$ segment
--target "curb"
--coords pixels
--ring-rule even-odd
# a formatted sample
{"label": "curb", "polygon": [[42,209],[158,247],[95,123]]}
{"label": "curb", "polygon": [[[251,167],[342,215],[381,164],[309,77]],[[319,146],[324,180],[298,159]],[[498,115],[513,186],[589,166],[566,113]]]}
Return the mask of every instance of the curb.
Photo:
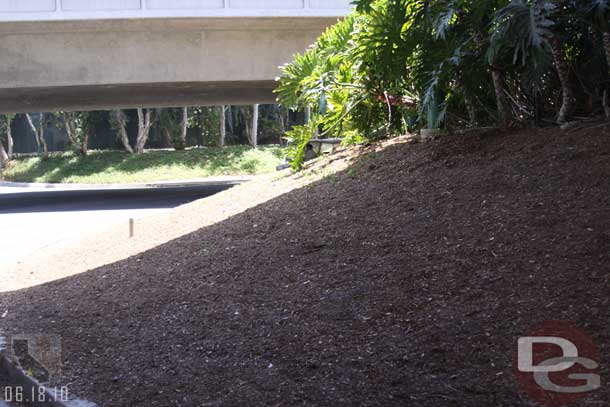
{"label": "curb", "polygon": [[[32,192],[65,191],[109,190],[137,189],[154,188],[179,187],[190,187],[212,185],[226,183],[244,183],[252,180],[256,178],[255,176],[238,176],[236,177],[214,177],[198,179],[186,180],[162,181],[146,183],[116,184],[90,184],[48,183],[29,183],[5,181],[0,181],[0,191],[12,188],[23,190],[24,189],[32,189]],[[19,193],[22,191],[6,191],[6,193]]]}
{"label": "curb", "polygon": [[174,197],[198,199],[213,195],[241,184],[241,182],[235,181],[233,182],[221,182],[202,184],[180,186],[170,185],[159,187],[147,187],[112,189],[91,189],[69,190],[57,190],[13,193],[0,193],[0,206],[5,206],[18,205],[23,207],[28,206],[53,203],[58,200],[82,201],[96,201],[103,198],[122,199],[149,197],[162,195]]}

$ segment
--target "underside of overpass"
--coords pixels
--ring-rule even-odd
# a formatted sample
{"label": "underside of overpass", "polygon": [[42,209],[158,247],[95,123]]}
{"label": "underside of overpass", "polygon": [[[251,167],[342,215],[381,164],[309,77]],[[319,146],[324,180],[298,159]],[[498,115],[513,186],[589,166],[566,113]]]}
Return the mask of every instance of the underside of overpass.
{"label": "underside of overpass", "polygon": [[241,81],[231,82],[224,81],[220,82],[183,82],[99,85],[40,87],[26,87],[2,90],[0,94],[0,112],[5,113],[66,111],[107,110],[118,108],[128,109],[142,107],[214,106],[227,105],[270,104],[275,102],[276,97],[273,92],[278,83],[274,81]]}
{"label": "underside of overpass", "polygon": [[90,0],[86,1],[52,0],[0,0],[0,113],[66,110],[95,110],[121,108],[233,104],[272,103],[275,99],[273,91],[280,66],[291,61],[295,53],[305,51],[327,27],[349,12],[349,1],[341,0],[180,0]]}

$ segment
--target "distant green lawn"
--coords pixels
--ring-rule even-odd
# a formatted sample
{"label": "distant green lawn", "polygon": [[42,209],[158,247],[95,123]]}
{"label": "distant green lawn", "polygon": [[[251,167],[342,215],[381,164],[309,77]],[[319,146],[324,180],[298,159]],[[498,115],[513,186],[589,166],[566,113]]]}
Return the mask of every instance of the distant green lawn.
{"label": "distant green lawn", "polygon": [[203,148],[184,151],[151,151],[138,156],[118,151],[91,151],[89,156],[84,157],[69,153],[54,154],[44,161],[39,158],[21,158],[12,163],[10,167],[0,172],[0,179],[7,181],[50,183],[82,183],[95,184],[118,183],[134,183],[158,181],[181,180],[206,177],[252,175],[271,172],[281,163],[284,152],[280,147],[260,147],[255,150],[244,146],[221,148]]}

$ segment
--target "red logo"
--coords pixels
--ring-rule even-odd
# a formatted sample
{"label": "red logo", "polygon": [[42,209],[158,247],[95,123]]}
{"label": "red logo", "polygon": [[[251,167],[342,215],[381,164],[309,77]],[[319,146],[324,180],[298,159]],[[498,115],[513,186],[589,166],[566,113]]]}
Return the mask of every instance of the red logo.
{"label": "red logo", "polygon": [[541,324],[530,331],[527,335],[518,339],[517,350],[514,361],[514,368],[516,376],[521,387],[531,399],[547,406],[557,407],[573,403],[585,397],[601,387],[601,378],[599,373],[600,350],[591,337],[571,322],[549,321]]}

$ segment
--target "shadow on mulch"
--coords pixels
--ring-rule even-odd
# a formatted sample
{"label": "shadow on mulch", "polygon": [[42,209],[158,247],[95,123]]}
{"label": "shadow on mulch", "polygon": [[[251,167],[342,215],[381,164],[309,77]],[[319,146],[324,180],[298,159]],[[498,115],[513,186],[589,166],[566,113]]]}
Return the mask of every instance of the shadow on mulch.
{"label": "shadow on mulch", "polygon": [[[610,136],[600,131],[583,131],[570,134],[549,130],[502,135],[473,135],[449,138],[427,145],[400,144],[363,156],[348,170],[135,257],[70,278],[19,292],[0,295],[1,308],[11,310],[0,324],[3,330],[62,334],[65,351],[64,381],[76,392],[105,406],[526,406],[535,405],[519,390],[511,365],[518,337],[543,320],[572,320],[592,335],[602,350],[603,379],[608,380],[608,348],[610,236]],[[610,394],[607,385],[588,397],[588,403],[608,402]]]}

